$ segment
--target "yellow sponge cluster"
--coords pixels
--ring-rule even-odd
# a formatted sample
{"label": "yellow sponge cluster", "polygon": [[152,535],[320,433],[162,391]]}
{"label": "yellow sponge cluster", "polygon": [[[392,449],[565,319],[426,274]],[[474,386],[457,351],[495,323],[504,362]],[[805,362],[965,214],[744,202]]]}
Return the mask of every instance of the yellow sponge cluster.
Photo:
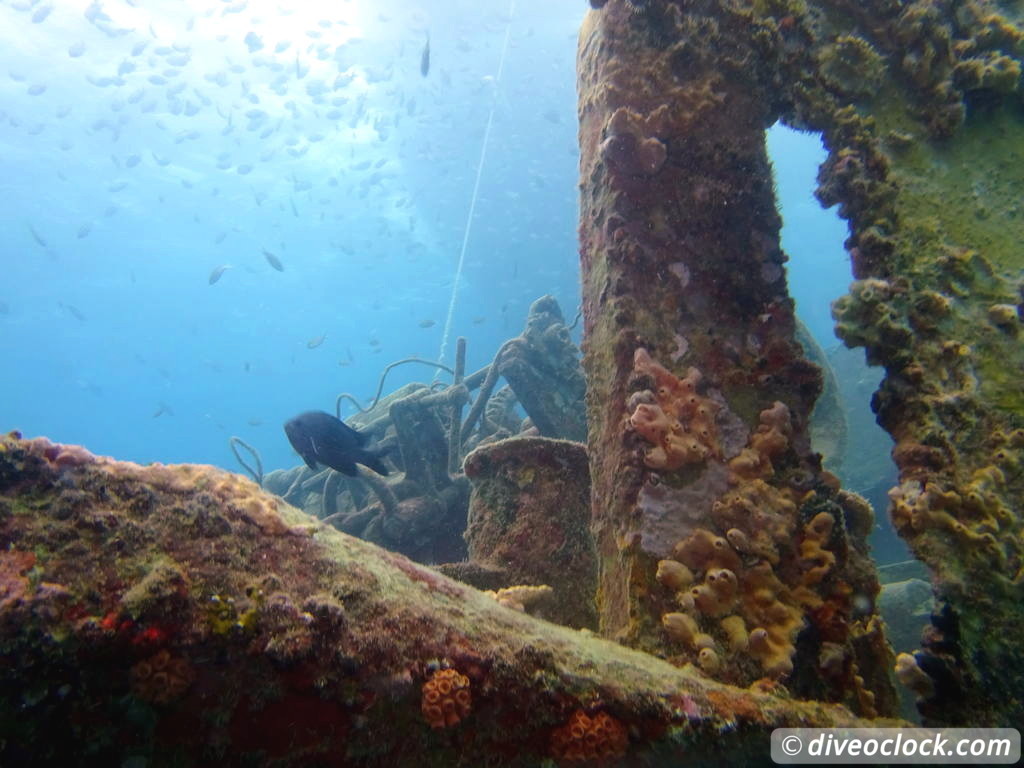
{"label": "yellow sponge cluster", "polygon": [[[791,673],[795,636],[803,624],[803,611],[794,593],[777,578],[769,563],[761,561],[749,568],[738,564],[731,568],[722,567],[722,562],[739,558],[727,541],[702,529],[681,542],[674,553],[686,568],[703,574],[703,580],[676,595],[682,611],[663,614],[662,623],[669,636],[695,654],[698,665],[711,675],[719,670],[725,658],[747,656],[757,661],[766,676],[777,678]],[[718,551],[708,558],[708,544]],[[669,570],[672,566],[660,566],[658,571]]]}
{"label": "yellow sponge cluster", "polygon": [[919,533],[928,529],[943,530],[970,551],[982,555],[995,567],[1006,571],[1011,556],[1018,560],[1024,553],[1024,548],[1016,537],[1006,536],[1004,532],[1018,529],[1020,524],[1013,512],[1001,500],[999,494],[992,491],[1002,488],[1004,481],[1003,471],[991,465],[977,470],[971,480],[958,490],[941,488],[937,483],[925,482],[923,489],[917,480],[908,480],[890,492],[892,521],[899,532]]}
{"label": "yellow sponge cluster", "polygon": [[516,585],[493,591],[488,590],[484,593],[506,607],[522,612],[527,612],[534,605],[552,596],[554,592],[550,586],[544,585]]}
{"label": "yellow sponge cluster", "polygon": [[782,402],[776,402],[769,408],[761,412],[759,425],[749,441],[748,445],[735,457],[729,461],[730,478],[734,483],[770,477],[774,472],[772,461],[778,458],[789,449],[792,427],[788,408]]}
{"label": "yellow sponge cluster", "polygon": [[[669,638],[685,647],[691,659],[706,672],[738,682],[748,678],[751,659],[763,675],[773,678],[786,677],[792,670],[796,636],[802,627],[807,610],[819,607],[823,601],[812,588],[826,578],[837,562],[829,547],[835,519],[827,511],[817,514],[801,528],[797,525],[799,498],[796,490],[778,488],[765,481],[776,472],[772,464],[789,451],[792,431],[789,410],[778,402],[760,413],[759,424],[743,450],[728,464],[732,489],[712,506],[711,516],[714,527],[699,527],[674,546],[672,557],[659,562],[656,579],[674,594],[680,610],[664,614],[661,621]],[[785,553],[798,569],[783,583],[776,571]]]}
{"label": "yellow sponge cluster", "polygon": [[820,583],[832,569],[837,561],[835,555],[826,548],[831,537],[834,524],[834,517],[827,512],[821,512],[814,517],[805,528],[804,536],[800,544],[800,564],[804,569],[802,579],[803,584],[809,586]]}
{"label": "yellow sponge cluster", "polygon": [[[785,403],[777,402],[762,410],[745,446],[725,451],[720,444],[717,420],[725,402],[700,391],[701,374],[692,367],[681,379],[652,359],[646,348],[638,348],[634,355],[634,385],[640,385],[627,402],[631,428],[651,444],[643,463],[655,470],[672,470],[703,462],[724,469],[728,490],[713,497],[708,515],[698,518],[657,567],[656,580],[674,596],[674,605],[662,615],[662,627],[671,642],[682,648],[681,658],[699,666],[708,674],[733,683],[749,683],[761,677],[780,679],[792,673],[797,636],[807,620],[826,624],[843,603],[845,586],[835,584],[836,546],[843,546],[845,531],[837,531],[838,507],[827,500],[836,489],[823,472],[819,478],[812,463],[805,466],[795,435],[791,413]],[[813,488],[819,482],[827,487],[821,500]]]}

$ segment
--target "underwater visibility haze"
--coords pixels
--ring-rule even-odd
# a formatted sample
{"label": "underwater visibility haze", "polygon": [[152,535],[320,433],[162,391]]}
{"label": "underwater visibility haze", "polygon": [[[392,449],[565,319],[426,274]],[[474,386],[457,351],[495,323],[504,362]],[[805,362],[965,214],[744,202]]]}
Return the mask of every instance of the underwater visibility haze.
{"label": "underwater visibility haze", "polygon": [[[534,298],[551,293],[571,317],[579,303],[576,227],[575,37],[585,7],[574,3],[343,3],[337,6],[248,2],[3,3],[2,87],[4,278],[0,292],[0,350],[13,375],[3,383],[3,413],[8,424],[136,461],[198,461],[234,467],[226,436],[236,434],[258,446],[268,467],[288,467],[295,458],[280,434],[280,424],[299,410],[330,405],[341,390],[369,400],[385,363],[412,355],[436,360],[447,335],[450,364],[454,335],[466,335],[471,369],[486,362],[504,339],[518,331]],[[848,283],[841,224],[809,195],[822,153],[818,139],[779,130],[772,133],[792,257],[806,267],[792,281],[802,316],[826,346],[835,345],[828,304]],[[389,386],[433,376],[413,367],[391,373]],[[454,283],[464,239],[468,240],[459,283]]]}
{"label": "underwater visibility haze", "polygon": [[[512,17],[508,3],[393,3],[287,4],[243,2],[3,3],[1,59],[4,225],[1,348],[10,370],[33,371],[3,383],[4,420],[30,433],[58,435],[105,453],[141,461],[232,462],[225,439],[235,433],[258,445],[268,466],[286,466],[295,459],[279,430],[284,420],[303,409],[331,406],[338,391],[372,397],[381,367],[411,354],[436,360],[446,335],[469,335],[469,359],[477,367],[520,328],[531,301],[549,292],[572,314],[578,304],[575,203],[574,39],[583,10],[578,4],[517,3]],[[470,205],[476,208],[461,276],[455,281]],[[388,385],[433,376],[433,370],[397,370]],[[491,110],[493,119],[478,190],[474,187]]]}

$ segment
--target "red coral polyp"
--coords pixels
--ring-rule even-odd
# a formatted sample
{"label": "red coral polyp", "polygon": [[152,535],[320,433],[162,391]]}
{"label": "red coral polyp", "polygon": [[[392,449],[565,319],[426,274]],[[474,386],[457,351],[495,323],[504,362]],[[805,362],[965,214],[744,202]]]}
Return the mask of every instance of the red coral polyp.
{"label": "red coral polyp", "polygon": [[164,643],[167,639],[167,632],[160,628],[155,626],[150,626],[145,629],[134,637],[132,641],[134,645],[145,646],[158,646]]}

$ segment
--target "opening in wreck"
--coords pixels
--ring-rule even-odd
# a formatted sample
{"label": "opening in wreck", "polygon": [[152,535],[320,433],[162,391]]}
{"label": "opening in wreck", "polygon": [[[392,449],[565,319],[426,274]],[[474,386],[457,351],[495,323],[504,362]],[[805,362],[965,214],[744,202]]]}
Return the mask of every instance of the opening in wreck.
{"label": "opening in wreck", "polygon": [[796,131],[778,122],[765,133],[773,171],[777,202],[782,218],[781,244],[789,259],[786,266],[789,292],[796,304],[797,316],[819,349],[807,351],[827,368],[826,385],[815,415],[820,417],[824,408],[840,406],[843,435],[837,439],[826,434],[827,426],[822,424],[816,432],[816,449],[824,453],[826,466],[840,477],[843,486],[866,497],[876,512],[876,525],[871,541],[873,556],[883,572],[913,560],[905,544],[894,531],[886,513],[888,490],[897,484],[897,470],[890,455],[893,440],[877,424],[869,403],[883,376],[883,369],[866,365],[863,349],[849,349],[835,336],[830,304],[848,290],[852,279],[848,255],[843,244],[849,229],[834,208],[824,209],[814,197],[818,170],[828,157],[819,134]]}

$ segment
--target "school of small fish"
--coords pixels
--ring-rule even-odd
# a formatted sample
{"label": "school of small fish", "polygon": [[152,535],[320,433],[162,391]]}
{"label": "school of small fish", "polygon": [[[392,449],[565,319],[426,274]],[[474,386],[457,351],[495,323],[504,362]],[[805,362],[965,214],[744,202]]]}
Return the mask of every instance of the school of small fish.
{"label": "school of small fish", "polygon": [[[64,4],[48,0],[7,0],[0,5],[0,126],[11,143],[60,160],[40,184],[82,188],[81,203],[52,213],[42,204],[12,222],[11,237],[27,256],[66,263],[93,249],[115,255],[124,285],[146,285],[146,260],[171,257],[157,244],[114,250],[128,241],[119,226],[145,210],[188,238],[190,263],[185,277],[216,302],[257,281],[266,286],[317,285],[334,269],[354,279],[374,279],[382,267],[402,265],[404,302],[393,301],[383,278],[358,297],[357,316],[380,312],[381,321],[361,323],[361,338],[347,337],[317,318],[289,338],[293,348],[313,350],[343,367],[365,364],[365,355],[395,350],[394,317],[422,339],[437,337],[453,279],[447,258],[461,242],[472,175],[465,158],[476,155],[489,108],[507,123],[507,134],[486,162],[492,186],[482,201],[492,207],[474,221],[475,238],[564,255],[561,264],[532,273],[542,280],[574,280],[575,224],[571,216],[556,220],[551,204],[524,207],[517,189],[532,189],[575,208],[574,189],[552,193],[565,170],[576,168],[572,100],[539,92],[532,81],[511,76],[498,89],[496,48],[510,27],[522,44],[537,32],[494,6],[468,18],[443,21],[435,8],[345,0],[312,8],[265,0],[209,0],[154,5],[138,0],[93,0]],[[466,266],[501,297],[487,304],[524,310],[539,293],[519,278],[515,247],[496,265],[488,265],[494,249],[470,249]],[[45,303],[55,318],[84,335],[99,324],[108,307],[88,292],[69,289]],[[551,134],[551,124],[565,125],[559,169],[533,150],[528,125]],[[6,322],[24,309],[17,297],[0,287],[0,317]],[[165,383],[181,377],[182,372],[156,363],[146,351],[145,364]],[[574,29],[569,24],[557,37],[571,63]],[[254,361],[238,359],[224,366],[247,375],[260,370]],[[40,56],[28,56],[2,41],[19,37]],[[173,417],[173,408],[161,401],[147,417]],[[295,232],[309,233],[317,247],[296,246]],[[195,363],[216,372],[222,362],[207,358]],[[258,233],[243,223],[255,219],[263,226]],[[471,325],[482,326],[488,318],[473,314]],[[512,207],[522,215],[503,217]]]}

